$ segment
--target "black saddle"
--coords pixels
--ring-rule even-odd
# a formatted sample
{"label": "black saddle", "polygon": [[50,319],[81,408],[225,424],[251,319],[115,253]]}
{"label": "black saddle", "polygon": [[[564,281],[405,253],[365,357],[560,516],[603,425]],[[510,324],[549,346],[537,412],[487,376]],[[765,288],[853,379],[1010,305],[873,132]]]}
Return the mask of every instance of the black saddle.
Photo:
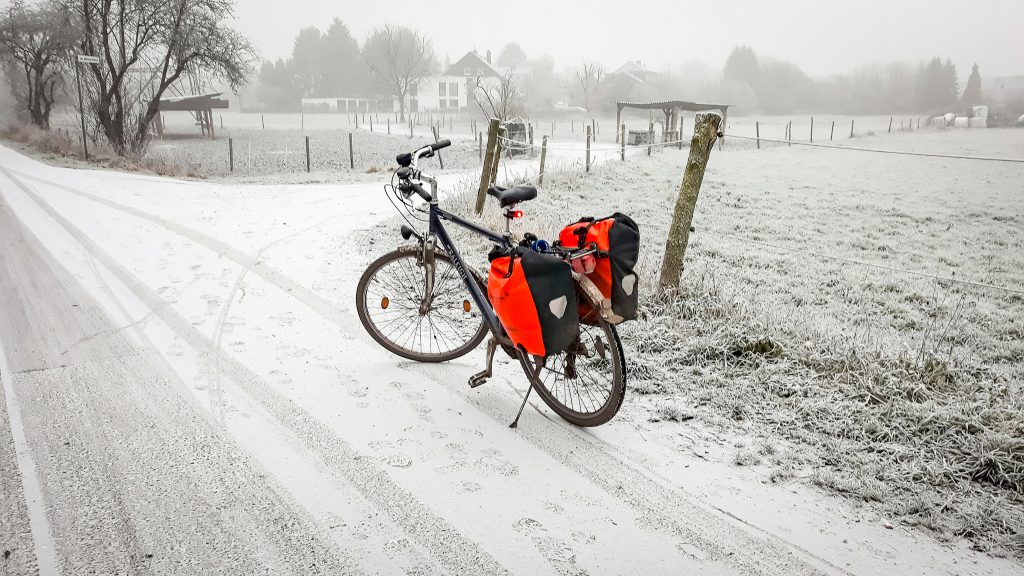
{"label": "black saddle", "polygon": [[503,208],[522,202],[534,199],[538,196],[536,187],[529,185],[521,185],[508,189],[495,185],[490,185],[488,189],[488,194],[498,199],[500,206]]}

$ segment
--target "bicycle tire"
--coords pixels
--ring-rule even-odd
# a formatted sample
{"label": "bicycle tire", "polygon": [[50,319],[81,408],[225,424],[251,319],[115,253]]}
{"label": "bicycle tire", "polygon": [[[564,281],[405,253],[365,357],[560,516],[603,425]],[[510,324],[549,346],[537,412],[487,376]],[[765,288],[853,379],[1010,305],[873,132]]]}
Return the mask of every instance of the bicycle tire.
{"label": "bicycle tire", "polygon": [[[616,415],[623,404],[626,390],[626,365],[624,352],[616,327],[608,323],[595,312],[590,312],[593,316],[580,323],[580,341],[587,337],[583,335],[593,330],[599,331],[605,338],[611,358],[608,363],[612,371],[611,385],[606,400],[598,407],[591,411],[583,411],[576,409],[571,400],[568,404],[560,399],[555,390],[551,390],[546,383],[538,382],[536,386],[537,392],[548,407],[565,420],[580,427],[594,427],[608,422]],[[546,358],[534,357],[535,365],[547,364],[571,353],[565,352]],[[579,298],[584,299],[592,304],[588,309],[595,311],[599,309],[599,305],[591,300],[583,290],[577,290]],[[538,368],[538,375],[543,371]]]}
{"label": "bicycle tire", "polygon": [[[477,314],[476,318],[479,325],[468,333],[472,334],[464,342],[446,350],[433,353],[414,350],[389,338],[370,314],[367,293],[377,273],[389,265],[404,259],[413,259],[417,267],[422,248],[418,246],[404,246],[377,259],[367,267],[360,279],[356,291],[356,303],[357,313],[364,328],[375,341],[390,352],[404,358],[418,362],[431,363],[445,362],[461,357],[477,348],[489,332],[482,315]],[[435,263],[446,264],[452,271],[456,270],[449,255],[435,251]],[[464,303],[471,303],[472,299],[456,272],[453,284],[461,288]],[[416,286],[407,286],[406,294],[395,294],[399,297],[416,294]],[[482,287],[482,281],[474,273],[474,280]],[[413,277],[401,281],[415,281]],[[439,290],[440,285],[435,285],[435,292]],[[435,311],[431,309],[424,317]],[[390,301],[387,306],[381,305],[385,309],[390,306]],[[428,319],[432,328],[433,321]],[[412,300],[419,300],[418,296]]]}

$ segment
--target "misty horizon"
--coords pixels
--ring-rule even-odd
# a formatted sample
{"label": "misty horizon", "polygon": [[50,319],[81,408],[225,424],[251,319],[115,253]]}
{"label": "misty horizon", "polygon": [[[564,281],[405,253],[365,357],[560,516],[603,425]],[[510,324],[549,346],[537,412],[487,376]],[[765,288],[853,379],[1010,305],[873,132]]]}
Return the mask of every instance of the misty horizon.
{"label": "misty horizon", "polygon": [[[264,60],[288,59],[298,31],[313,26],[325,31],[335,17],[342,20],[361,44],[371,29],[391,22],[420,30],[432,40],[439,61],[456,60],[469,51],[492,52],[495,59],[505,43],[517,42],[530,58],[551,55],[559,69],[585,61],[598,63],[610,72],[628,61],[639,61],[653,70],[721,69],[732,49],[739,45],[751,46],[761,58],[791,61],[815,79],[849,73],[862,66],[894,62],[923,63],[935,57],[952,60],[963,79],[976,62],[985,77],[1024,75],[1024,36],[1018,32],[1024,17],[1024,3],[1007,0],[990,0],[965,10],[963,2],[883,2],[876,0],[848,3],[795,1],[781,7],[747,0],[723,0],[712,14],[673,7],[674,3],[651,1],[631,4],[636,8],[607,15],[600,10],[575,15],[576,5],[521,1],[512,14],[498,16],[493,9],[456,1],[441,11],[407,0],[389,3],[390,12],[347,12],[336,4],[317,0],[295,0],[284,13],[275,5],[253,2],[237,4],[235,27],[250,38]],[[978,14],[976,28],[962,13]]]}

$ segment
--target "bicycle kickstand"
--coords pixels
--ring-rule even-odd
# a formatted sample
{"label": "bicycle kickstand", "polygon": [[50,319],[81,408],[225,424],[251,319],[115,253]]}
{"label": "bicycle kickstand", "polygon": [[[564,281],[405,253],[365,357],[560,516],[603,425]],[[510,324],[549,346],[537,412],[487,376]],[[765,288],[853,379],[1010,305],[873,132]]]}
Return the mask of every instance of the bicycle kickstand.
{"label": "bicycle kickstand", "polygon": [[[541,365],[537,367],[537,368],[535,373],[529,377],[530,385],[516,416],[515,420],[508,426],[514,429],[518,427],[518,422],[522,414],[530,396],[536,384],[535,383],[536,378],[543,366]],[[521,356],[519,360],[523,363],[524,367],[528,367],[529,363]],[[520,355],[523,353],[520,350]]]}
{"label": "bicycle kickstand", "polygon": [[487,350],[486,369],[471,376],[468,383],[471,388],[475,388],[484,384],[492,376],[493,362],[496,350],[499,344],[497,338],[491,337],[488,342]]}

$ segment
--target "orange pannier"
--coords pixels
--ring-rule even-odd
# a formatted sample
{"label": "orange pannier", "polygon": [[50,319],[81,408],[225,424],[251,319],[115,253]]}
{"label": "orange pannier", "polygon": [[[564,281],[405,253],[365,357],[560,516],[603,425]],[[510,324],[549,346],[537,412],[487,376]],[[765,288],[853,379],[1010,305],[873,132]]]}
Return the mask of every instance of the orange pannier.
{"label": "orange pannier", "polygon": [[[637,276],[634,269],[638,261],[640,236],[637,224],[629,217],[620,213],[616,213],[611,216],[599,219],[585,218],[565,228],[560,232],[558,244],[564,248],[596,249],[595,261],[588,261],[589,257],[572,261],[578,273],[585,274],[611,303],[612,311],[624,320],[636,319],[638,306]],[[589,308],[580,311],[580,315],[586,320],[591,314]]]}
{"label": "orange pannier", "polygon": [[524,247],[517,247],[511,255],[493,255],[487,286],[488,297],[495,312],[510,339],[529,354],[542,357],[557,354],[567,349],[578,338],[579,324],[577,297],[571,267],[561,258],[536,252]]}

